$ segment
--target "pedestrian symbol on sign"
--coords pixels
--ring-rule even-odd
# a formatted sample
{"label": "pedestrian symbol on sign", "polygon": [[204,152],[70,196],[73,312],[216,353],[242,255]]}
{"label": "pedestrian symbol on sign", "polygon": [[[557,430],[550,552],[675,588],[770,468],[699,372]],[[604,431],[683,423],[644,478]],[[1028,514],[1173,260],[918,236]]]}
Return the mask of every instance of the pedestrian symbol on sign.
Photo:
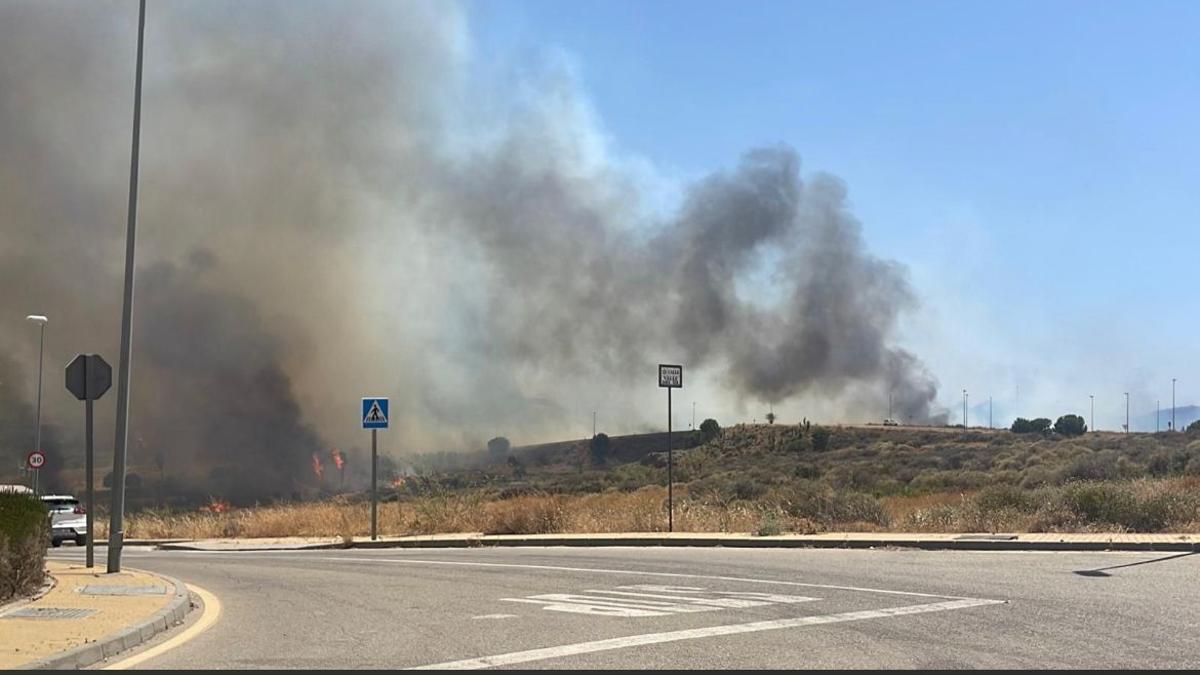
{"label": "pedestrian symbol on sign", "polygon": [[365,429],[384,429],[388,428],[388,399],[384,398],[364,398],[362,401],[362,427]]}

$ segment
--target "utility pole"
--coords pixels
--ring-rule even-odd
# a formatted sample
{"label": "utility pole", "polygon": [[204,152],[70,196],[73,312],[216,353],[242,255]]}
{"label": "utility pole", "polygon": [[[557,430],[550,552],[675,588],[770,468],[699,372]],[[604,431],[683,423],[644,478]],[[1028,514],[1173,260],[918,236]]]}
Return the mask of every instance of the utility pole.
{"label": "utility pole", "polygon": [[[25,318],[40,325],[40,335],[37,404],[36,409],[34,450],[41,452],[41,411],[44,353],[44,345],[45,327],[48,322],[47,317],[40,315],[30,315]],[[41,469],[32,469],[32,488],[36,497],[39,489],[38,480]]]}
{"label": "utility pole", "polygon": [[142,75],[145,14],[145,0],[139,2],[139,15],[136,60],[130,180],[127,221],[126,251],[120,356],[118,370],[117,410],[112,479],[107,573],[120,573],[120,560],[123,542],[124,501],[130,384],[136,234]]}
{"label": "utility pole", "polygon": [[963,388],[963,424],[964,430],[967,426],[967,403],[968,397],[967,390]]}
{"label": "utility pole", "polygon": [[1089,395],[1091,410],[1090,418],[1091,426],[1091,431],[1095,432],[1094,411],[1094,395]]}
{"label": "utility pole", "polygon": [[893,395],[891,391],[889,391],[888,396],[888,418],[889,422],[892,418],[893,412]]}
{"label": "utility pole", "polygon": [[1130,433],[1129,403],[1129,392],[1124,393],[1126,400],[1126,417],[1125,430],[1126,434]]}
{"label": "utility pole", "polygon": [[1176,421],[1175,416],[1175,406],[1176,408],[1175,398],[1176,378],[1172,378],[1172,405],[1171,426],[1171,430],[1177,431]]}

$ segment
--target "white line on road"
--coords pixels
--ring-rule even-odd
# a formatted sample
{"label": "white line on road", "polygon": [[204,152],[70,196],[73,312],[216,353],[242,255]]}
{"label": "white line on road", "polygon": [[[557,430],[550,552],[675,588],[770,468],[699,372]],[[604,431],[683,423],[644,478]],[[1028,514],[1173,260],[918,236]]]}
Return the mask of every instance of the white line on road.
{"label": "white line on road", "polygon": [[1002,604],[1002,600],[960,599],[945,602],[787,619],[765,621],[654,633],[599,640],[428,665],[410,669],[477,669],[526,663],[536,661],[624,648],[678,641],[782,629],[951,610],[996,604]]}
{"label": "white line on road", "polygon": [[511,614],[487,614],[485,615],[472,616],[471,618],[477,620],[505,619],[512,618],[517,618],[517,615]]}

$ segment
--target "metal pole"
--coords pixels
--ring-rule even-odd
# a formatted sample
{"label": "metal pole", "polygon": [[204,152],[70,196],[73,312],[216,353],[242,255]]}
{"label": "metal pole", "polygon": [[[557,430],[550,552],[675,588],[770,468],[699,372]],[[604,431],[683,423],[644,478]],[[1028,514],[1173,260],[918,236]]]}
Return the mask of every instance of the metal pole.
{"label": "metal pole", "polygon": [[[94,455],[93,432],[93,401],[90,397],[85,401],[86,419],[85,423],[86,435],[86,564],[88,568],[94,567],[94,512],[95,508],[94,491]],[[92,379],[92,360],[88,358],[86,365],[88,372],[86,381],[90,383]]]}
{"label": "metal pole", "polygon": [[[41,450],[41,423],[40,419],[41,415],[42,389],[44,356],[44,335],[46,322],[42,320],[40,332],[39,362],[38,381],[38,390],[36,411],[35,442],[35,450]],[[40,469],[35,469],[33,476],[33,487],[35,495],[38,493],[38,479],[40,475]]]}
{"label": "metal pole", "polygon": [[371,538],[373,541],[377,539],[377,429],[372,429],[371,481]]}
{"label": "metal pole", "polygon": [[673,448],[671,440],[672,422],[671,387],[668,387],[668,474],[668,502],[669,532],[673,532]]}
{"label": "metal pole", "polygon": [[117,412],[115,438],[107,568],[108,573],[120,573],[120,559],[122,548],[125,480],[131,359],[132,320],[135,262],[141,99],[145,13],[145,0],[140,0],[136,60],[130,180],[127,227],[126,251],[120,358],[118,372]]}
{"label": "metal pole", "polygon": [[1175,406],[1176,408],[1175,398],[1176,378],[1172,378],[1172,405],[1171,426],[1171,430],[1177,431],[1175,415]]}
{"label": "metal pole", "polygon": [[1091,429],[1094,433],[1096,431],[1095,427],[1094,418],[1094,395],[1089,395],[1091,408],[1091,416],[1090,414],[1091,422]]}

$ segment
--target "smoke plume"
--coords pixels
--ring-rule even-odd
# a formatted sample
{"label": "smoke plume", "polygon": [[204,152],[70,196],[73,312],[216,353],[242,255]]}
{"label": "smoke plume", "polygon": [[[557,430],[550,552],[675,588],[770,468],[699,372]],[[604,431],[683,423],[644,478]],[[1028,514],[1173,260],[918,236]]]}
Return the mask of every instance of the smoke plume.
{"label": "smoke plume", "polygon": [[[574,420],[600,404],[617,428],[638,429],[657,361],[678,361],[736,398],[778,402],[800,397],[845,401],[893,396],[901,415],[914,421],[932,419],[936,384],[916,357],[894,345],[897,322],[916,302],[901,265],[870,255],[837,178],[802,175],[797,153],[784,145],[748,151],[735,166],[692,184],[674,214],[649,209],[639,176],[611,153],[570,72],[550,62],[516,71],[512,82],[485,82],[472,66],[467,16],[450,2],[360,4],[208,1],[151,4],[148,15],[131,436],[224,496],[283,496],[314,482],[309,458],[355,442],[359,396],[392,395],[394,449],[460,447],[500,433],[532,441],[579,433]],[[0,348],[14,363],[33,363],[25,313],[47,313],[50,363],[64,363],[76,352],[101,352],[117,365],[136,2],[45,2],[0,4]],[[55,385],[46,407],[55,420],[73,419],[75,403]],[[109,446],[112,426],[100,424],[97,448]]]}

